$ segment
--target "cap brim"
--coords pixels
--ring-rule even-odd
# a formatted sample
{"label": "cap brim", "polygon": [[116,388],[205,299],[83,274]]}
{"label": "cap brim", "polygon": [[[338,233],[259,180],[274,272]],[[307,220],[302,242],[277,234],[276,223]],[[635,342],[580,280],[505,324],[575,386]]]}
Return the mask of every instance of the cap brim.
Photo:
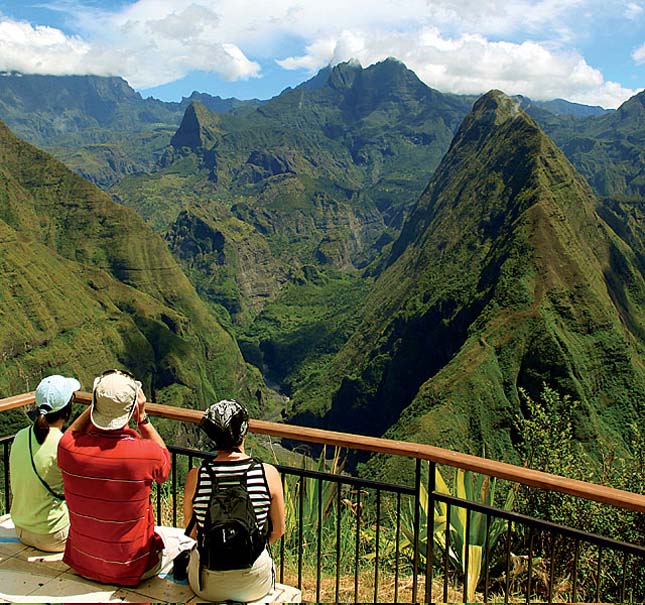
{"label": "cap brim", "polygon": [[131,408],[130,411],[115,418],[104,415],[96,411],[93,402],[92,404],[90,414],[90,418],[93,425],[97,428],[104,430],[117,430],[125,427],[129,423],[134,411],[134,404]]}
{"label": "cap brim", "polygon": [[66,378],[68,386],[70,390],[70,395],[77,391],[81,389],[81,385],[79,381],[77,379],[73,378]]}

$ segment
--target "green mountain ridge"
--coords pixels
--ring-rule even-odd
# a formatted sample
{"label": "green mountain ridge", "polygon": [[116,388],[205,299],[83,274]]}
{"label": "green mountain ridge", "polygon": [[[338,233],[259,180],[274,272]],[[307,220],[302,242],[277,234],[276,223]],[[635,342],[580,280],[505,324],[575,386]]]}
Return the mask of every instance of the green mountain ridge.
{"label": "green mountain ridge", "polygon": [[2,321],[0,330],[1,374],[0,383],[6,395],[32,390],[43,375],[63,371],[78,376],[85,388],[90,388],[93,376],[111,366],[127,367],[143,380],[147,395],[160,403],[202,408],[215,397],[239,396],[257,410],[258,392],[269,395],[258,372],[247,367],[233,338],[224,330],[194,291],[160,237],[152,232],[135,212],[117,205],[105,194],[49,156],[16,138],[4,125],[0,124],[0,176],[4,185],[0,197],[0,242],[2,246]]}
{"label": "green mountain ridge", "polygon": [[594,194],[562,154],[537,126],[509,97],[493,91],[478,101],[461,127],[430,184],[410,214],[384,268],[364,304],[360,325],[326,371],[300,387],[290,400],[294,421],[361,433],[380,434],[407,440],[445,445],[463,451],[480,452],[483,446],[492,457],[510,457],[513,450],[513,418],[521,412],[518,388],[538,395],[544,382],[582,401],[575,428],[577,438],[591,444],[602,435],[619,442],[626,418],[640,417],[645,390],[643,318],[645,283],[633,251],[596,215]]}
{"label": "green mountain ridge", "polygon": [[[198,101],[210,110],[220,113],[247,113],[268,103],[256,99],[248,101],[225,99],[196,91],[179,102],[164,102],[151,98],[144,99],[121,78],[90,76],[44,76],[5,72],[0,75],[0,117],[22,138],[47,150],[80,174],[105,188],[129,174],[154,171],[158,160],[181,120],[184,111],[192,101]],[[518,100],[525,109],[565,151],[570,159],[602,196],[606,194],[607,184],[623,178],[624,167],[609,168],[619,176],[593,176],[607,172],[607,165],[622,164],[626,154],[634,153],[617,140],[607,144],[602,137],[599,145],[594,142],[598,137],[596,123],[615,125],[622,121],[602,121],[614,112],[563,100],[539,101],[520,96]],[[354,62],[324,69],[315,77],[299,86],[294,90],[315,91],[326,87],[331,76],[343,97],[349,98],[341,89],[349,87],[365,97],[368,106],[380,83],[372,77],[374,87],[356,87],[354,81],[370,80],[370,72],[375,66],[364,69]],[[464,117],[476,97],[435,93],[440,97],[452,100],[459,113],[458,121]],[[388,65],[396,78],[397,59],[389,59],[380,65]],[[408,90],[413,91],[420,84],[414,75]],[[428,87],[422,84],[421,96],[427,96]],[[359,97],[347,105],[361,106]],[[630,181],[635,170],[630,168],[626,176]],[[437,159],[441,157],[449,144],[447,140]],[[393,76],[381,69],[381,77]],[[391,100],[396,103],[404,100],[395,96]],[[405,77],[398,82],[405,88]],[[281,96],[294,91],[288,88]],[[330,134],[336,126],[330,123]]]}
{"label": "green mountain ridge", "polygon": [[[292,397],[289,414],[297,421],[379,435],[392,425],[433,373],[449,375],[444,369],[461,350],[488,303],[483,293],[471,296],[449,294],[419,317],[414,312],[399,310],[399,298],[386,310],[382,323],[389,326],[391,317],[399,318],[389,334],[374,320],[371,328],[382,335],[375,342],[358,332],[352,335],[364,308],[379,308],[381,298],[391,300],[398,287],[385,287],[386,292],[364,299],[369,283],[359,290],[334,277],[323,288],[306,279],[298,283],[299,267],[345,271],[365,266],[347,244],[328,233],[330,228],[317,219],[316,192],[322,180],[306,182],[305,175],[333,180],[341,189],[359,191],[343,204],[370,202],[373,172],[378,167],[377,188],[388,182],[384,150],[399,145],[391,155],[392,169],[430,178],[442,146],[456,145],[448,128],[443,144],[418,152],[413,162],[427,162],[417,171],[399,146],[413,133],[417,142],[436,141],[436,125],[459,119],[461,98],[452,106],[394,60],[367,69],[345,64],[319,73],[314,79],[243,115],[214,115],[196,104],[187,110],[183,123],[173,139],[174,147],[167,167],[154,179],[181,179],[178,189],[195,191],[202,216],[229,242],[228,261],[200,256],[201,269],[185,255],[180,261],[207,300],[222,304],[243,329],[234,329],[246,356]],[[479,426],[472,426],[473,441],[467,446],[474,451],[482,439],[499,452],[512,451],[512,418],[518,405],[517,387],[526,384],[505,377],[506,385],[478,406]],[[398,233],[398,223],[405,215],[402,191],[390,188],[383,197],[391,206],[380,205],[376,196],[367,216],[348,215],[359,230],[351,238],[361,242],[360,222],[370,221],[375,227],[372,243],[362,242],[375,261]],[[525,371],[532,395],[541,389],[542,379],[583,399],[590,410],[597,405],[594,390],[569,375],[582,370],[558,368],[560,376],[547,369]],[[226,234],[228,207],[235,218],[253,229],[247,233],[254,249],[270,248],[260,276],[250,264],[238,272],[236,239]],[[416,214],[393,245],[390,265],[415,238],[410,229],[425,230],[425,218]],[[642,240],[642,227],[622,209],[611,224],[618,230],[618,221],[626,220],[621,236],[630,247]],[[498,237],[504,211],[499,210],[472,228],[493,240]],[[613,430],[614,420],[599,420],[589,411],[591,420],[578,431],[581,439]],[[523,170],[496,175],[492,189],[520,186],[529,175]],[[464,426],[419,437],[462,449],[455,436]],[[263,284],[262,292],[243,296],[239,276]],[[150,208],[149,218],[158,214],[148,194],[140,189],[141,179],[135,179],[139,192],[134,194]],[[310,299],[310,291],[320,295],[318,307],[295,308],[294,302]],[[429,333],[443,345],[429,356],[423,349]],[[364,371],[360,353],[346,361],[347,350],[369,351]],[[339,306],[331,306],[325,292],[336,287]],[[397,286],[413,279],[404,271],[393,280]],[[506,436],[491,439],[490,434],[500,422]],[[139,209],[132,196],[122,196],[120,187],[115,189],[125,203]],[[303,237],[319,246],[303,250],[297,242]],[[572,365],[567,350],[557,358],[563,366]],[[603,216],[611,212],[586,192]],[[388,261],[382,260],[369,270],[376,275]],[[339,211],[338,193],[325,189]],[[452,219],[446,223],[453,229],[468,213]],[[442,274],[437,283],[445,286],[455,279]],[[561,346],[550,341],[543,345],[548,353]],[[324,145],[330,144],[331,161],[326,161]],[[638,334],[641,319],[629,323]],[[477,171],[469,172],[474,183],[481,178]],[[403,384],[398,373],[414,377]],[[173,240],[174,223],[165,237]],[[425,292],[412,297],[434,299]],[[489,280],[498,274],[491,264]],[[621,386],[620,400],[630,391]],[[541,327],[544,318],[530,319]],[[158,198],[168,199],[171,188]],[[386,133],[383,124],[395,124]],[[349,168],[337,172],[344,161]],[[414,263],[406,271],[419,271]],[[331,411],[318,418],[331,404]]]}
{"label": "green mountain ridge", "polygon": [[[433,443],[507,459],[513,457],[513,418],[522,411],[518,388],[538,395],[544,382],[582,401],[576,422],[576,437],[592,448],[598,437],[620,444],[624,419],[642,413],[643,363],[644,200],[641,185],[644,148],[642,93],[613,113],[560,100],[542,103],[519,97],[520,108],[500,92],[480,98],[443,94],[426,86],[400,62],[391,59],[364,69],[353,62],[323,69],[314,78],[265,102],[237,103],[194,93],[177,105],[142,99],[116,82],[116,92],[106,92],[107,114],[93,121],[86,107],[57,111],[80,112],[77,132],[47,135],[49,148],[76,170],[102,184],[117,202],[136,211],[162,237],[155,240],[170,251],[204,302],[196,302],[186,291],[179,311],[165,284],[154,292],[132,320],[146,342],[154,342],[147,312],[169,332],[189,330],[193,311],[206,316],[198,331],[213,320],[233,344],[225,372],[251,399],[259,389],[262,401],[270,399],[257,373],[249,375],[239,351],[291,398],[288,417],[302,423]],[[93,221],[89,246],[64,242],[73,221],[62,214],[47,227],[43,245],[67,246],[62,259],[109,272],[109,304],[129,314],[127,287],[141,288],[128,266],[146,265],[123,241],[107,252],[110,233],[96,247]],[[51,128],[52,109],[25,108],[16,96],[14,111],[31,128]],[[11,226],[22,238],[53,206],[22,212],[14,204]],[[205,348],[200,344],[189,367],[198,368]],[[545,131],[565,151],[580,175],[545,135]],[[144,121],[135,116],[144,106],[152,109]],[[88,318],[98,313],[87,295]],[[0,77],[0,118],[5,110]],[[191,385],[202,379],[189,371]],[[36,182],[47,174],[26,176]]]}
{"label": "green mountain ridge", "polygon": [[[191,103],[155,174],[126,177],[109,191],[122,204],[133,208],[167,239],[171,249],[202,296],[222,311],[219,316],[226,322],[228,317],[247,358],[268,373],[288,393],[338,351],[354,327],[354,305],[359,305],[366,290],[358,272],[375,258],[396,237],[406,211],[426,185],[432,169],[443,155],[471,99],[453,98],[431,90],[400,62],[390,60],[364,70],[360,66],[343,64],[320,72],[315,79],[259,106],[232,114],[215,114],[199,103]],[[297,300],[308,300],[303,310],[295,309]]]}

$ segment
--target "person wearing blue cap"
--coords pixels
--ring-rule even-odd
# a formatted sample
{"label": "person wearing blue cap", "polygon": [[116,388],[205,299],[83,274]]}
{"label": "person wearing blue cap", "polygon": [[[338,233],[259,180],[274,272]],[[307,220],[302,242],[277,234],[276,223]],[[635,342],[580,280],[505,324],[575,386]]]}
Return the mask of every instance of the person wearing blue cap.
{"label": "person wearing blue cap", "polygon": [[73,395],[82,387],[77,379],[52,374],[41,381],[35,391],[36,417],[34,422],[17,433],[11,448],[9,464],[12,499],[10,513],[19,539],[25,544],[47,552],[60,552],[64,550],[70,524],[68,510],[64,499],[62,474],[57,462],[57,451],[64,423],[71,418]]}

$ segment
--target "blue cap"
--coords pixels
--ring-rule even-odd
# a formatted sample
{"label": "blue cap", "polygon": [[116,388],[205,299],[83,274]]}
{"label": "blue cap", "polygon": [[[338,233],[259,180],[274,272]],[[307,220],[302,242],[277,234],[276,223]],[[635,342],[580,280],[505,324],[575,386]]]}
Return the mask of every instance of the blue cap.
{"label": "blue cap", "polygon": [[73,393],[81,388],[80,382],[74,378],[70,378],[59,375],[52,375],[42,379],[36,390],[35,397],[36,406],[41,414],[47,414],[61,410],[69,403],[72,398]]}

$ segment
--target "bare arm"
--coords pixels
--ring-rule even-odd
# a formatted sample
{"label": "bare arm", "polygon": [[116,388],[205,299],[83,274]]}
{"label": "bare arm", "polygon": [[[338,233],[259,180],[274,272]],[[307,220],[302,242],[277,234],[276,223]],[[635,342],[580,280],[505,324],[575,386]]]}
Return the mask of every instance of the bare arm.
{"label": "bare arm", "polygon": [[144,424],[139,424],[146,416],[145,411],[146,397],[142,389],[139,389],[137,397],[137,403],[132,417],[136,424],[142,438],[152,440],[160,445],[161,447],[166,448],[166,445],[163,439],[154,427],[151,422]]}
{"label": "bare arm", "polygon": [[284,498],[281,479],[279,474],[276,468],[269,464],[263,464],[271,498],[271,502],[269,512],[272,530],[268,538],[269,544],[272,544],[281,538],[285,530],[285,519]]}
{"label": "bare arm", "polygon": [[[187,527],[193,513],[193,499],[197,486],[198,480],[199,468],[193,468],[187,473],[184,491],[183,511],[184,517],[184,526]],[[196,539],[196,524],[191,531],[190,536]]]}

